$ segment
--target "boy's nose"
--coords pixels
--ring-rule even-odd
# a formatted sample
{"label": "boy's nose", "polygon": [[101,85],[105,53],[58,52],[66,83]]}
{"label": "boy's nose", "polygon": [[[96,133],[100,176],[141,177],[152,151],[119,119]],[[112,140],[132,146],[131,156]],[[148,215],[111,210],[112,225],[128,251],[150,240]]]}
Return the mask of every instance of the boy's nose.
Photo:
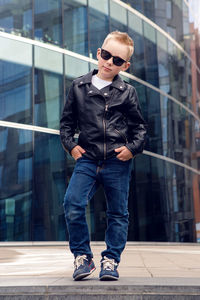
{"label": "boy's nose", "polygon": [[110,64],[113,64],[113,57],[111,57],[111,58],[106,61]]}

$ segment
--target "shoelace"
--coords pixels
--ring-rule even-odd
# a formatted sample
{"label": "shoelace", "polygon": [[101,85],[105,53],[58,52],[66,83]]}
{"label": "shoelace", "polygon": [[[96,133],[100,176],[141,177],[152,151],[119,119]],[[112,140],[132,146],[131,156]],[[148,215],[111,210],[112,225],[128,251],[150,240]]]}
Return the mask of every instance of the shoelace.
{"label": "shoelace", "polygon": [[80,255],[82,256],[77,256],[75,259],[74,264],[75,268],[78,268],[82,265],[84,265],[84,260],[87,260],[87,256],[85,255]]}
{"label": "shoelace", "polygon": [[106,269],[112,270],[113,271],[115,266],[119,265],[113,260],[115,259],[110,259],[106,257],[105,256],[103,261],[102,262],[104,271]]}

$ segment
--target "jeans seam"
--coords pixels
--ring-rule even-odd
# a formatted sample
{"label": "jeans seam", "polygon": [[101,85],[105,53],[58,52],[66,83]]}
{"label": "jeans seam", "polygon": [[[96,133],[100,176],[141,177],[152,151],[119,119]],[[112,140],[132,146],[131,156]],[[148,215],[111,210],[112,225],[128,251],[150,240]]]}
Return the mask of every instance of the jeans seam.
{"label": "jeans seam", "polygon": [[91,188],[86,197],[87,197],[87,205],[89,201],[89,195],[93,188],[96,183],[96,181],[94,181],[92,186],[91,187]]}

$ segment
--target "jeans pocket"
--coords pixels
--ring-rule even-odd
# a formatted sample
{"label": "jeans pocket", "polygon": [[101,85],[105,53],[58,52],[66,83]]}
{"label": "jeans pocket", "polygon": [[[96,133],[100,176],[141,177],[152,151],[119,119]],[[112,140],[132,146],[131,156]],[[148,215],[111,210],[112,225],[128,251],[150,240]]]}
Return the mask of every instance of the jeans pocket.
{"label": "jeans pocket", "polygon": [[83,158],[83,156],[79,157],[79,158],[75,160],[77,162]]}

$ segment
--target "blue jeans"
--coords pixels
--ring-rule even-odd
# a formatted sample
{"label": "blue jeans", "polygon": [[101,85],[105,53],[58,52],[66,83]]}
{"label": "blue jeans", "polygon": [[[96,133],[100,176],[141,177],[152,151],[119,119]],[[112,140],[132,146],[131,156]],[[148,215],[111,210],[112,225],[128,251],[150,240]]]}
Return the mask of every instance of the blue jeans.
{"label": "blue jeans", "polygon": [[107,209],[106,213],[107,217],[107,229],[105,235],[105,240],[107,249],[101,253],[104,256],[115,259],[117,263],[120,262],[120,257],[127,241],[128,223],[128,205],[129,183],[132,166],[132,159],[128,161],[124,162],[115,157],[106,160],[94,161],[83,156],[77,160],[77,161],[64,198],[64,209],[67,227],[69,234],[69,244],[71,252],[76,256],[85,254],[90,257],[93,257],[90,245],[89,233],[85,215],[87,203],[93,196],[99,185],[102,184],[104,188],[107,205]]}

